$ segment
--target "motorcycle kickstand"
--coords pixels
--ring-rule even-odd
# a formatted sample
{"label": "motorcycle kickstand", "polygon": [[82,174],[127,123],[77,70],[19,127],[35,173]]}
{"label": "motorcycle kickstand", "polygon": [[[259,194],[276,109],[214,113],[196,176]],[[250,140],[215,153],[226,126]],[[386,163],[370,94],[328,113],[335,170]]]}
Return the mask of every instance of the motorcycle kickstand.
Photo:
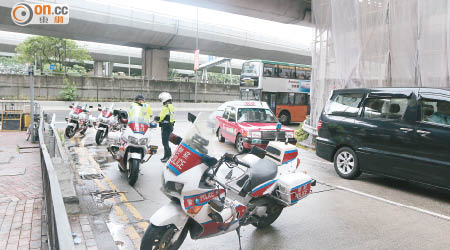
{"label": "motorcycle kickstand", "polygon": [[241,226],[238,226],[236,229],[237,234],[238,236],[239,246],[239,250],[242,250],[241,242],[241,238],[240,231]]}

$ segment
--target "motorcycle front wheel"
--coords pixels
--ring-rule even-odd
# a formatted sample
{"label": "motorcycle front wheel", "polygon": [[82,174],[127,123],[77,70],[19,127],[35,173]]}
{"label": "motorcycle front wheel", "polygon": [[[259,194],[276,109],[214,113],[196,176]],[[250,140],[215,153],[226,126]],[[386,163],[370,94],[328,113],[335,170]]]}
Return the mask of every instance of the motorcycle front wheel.
{"label": "motorcycle front wheel", "polygon": [[152,224],[150,224],[147,229],[141,241],[140,250],[175,250],[179,249],[182,244],[187,236],[188,228],[187,226],[185,227],[176,241],[172,243],[172,239],[176,232],[176,228],[174,225],[162,226],[159,227]]}
{"label": "motorcycle front wheel", "polygon": [[65,130],[65,134],[67,138],[71,138],[75,135],[76,131],[76,130],[77,129],[72,126],[67,126]]}
{"label": "motorcycle front wheel", "polygon": [[280,215],[284,207],[280,205],[276,204],[270,204],[272,205],[267,205],[267,208],[266,215],[265,215],[261,217],[257,217],[256,221],[251,223],[253,224],[252,225],[258,228],[264,228],[270,226]]}
{"label": "motorcycle front wheel", "polygon": [[139,170],[140,160],[136,159],[130,159],[128,169],[128,182],[132,187],[135,184],[138,178]]}
{"label": "motorcycle front wheel", "polygon": [[101,145],[102,142],[105,136],[104,137],[104,132],[101,130],[97,130],[95,140],[97,144],[97,145]]}

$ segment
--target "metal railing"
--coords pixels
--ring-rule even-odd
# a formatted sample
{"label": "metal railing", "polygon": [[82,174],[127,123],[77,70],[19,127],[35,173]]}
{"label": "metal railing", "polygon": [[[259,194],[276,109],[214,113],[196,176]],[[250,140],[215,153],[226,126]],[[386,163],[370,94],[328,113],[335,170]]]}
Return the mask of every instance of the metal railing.
{"label": "metal railing", "polygon": [[[40,160],[42,172],[43,186],[46,216],[48,241],[49,249],[54,249],[73,250],[75,249],[70,226],[63,200],[59,183],[55,172],[50,154],[45,142],[44,125],[43,113],[41,110],[40,115],[39,137],[40,151]],[[62,146],[60,147],[61,143],[56,133],[56,137],[54,126],[50,126],[49,146],[52,140],[55,146],[55,138],[57,147],[53,146],[50,152],[54,155],[57,153],[61,155]]]}
{"label": "metal railing", "polygon": [[313,136],[318,136],[318,133],[316,128],[311,126],[311,123],[310,116],[307,116],[305,122],[304,120],[303,129],[304,131]]}

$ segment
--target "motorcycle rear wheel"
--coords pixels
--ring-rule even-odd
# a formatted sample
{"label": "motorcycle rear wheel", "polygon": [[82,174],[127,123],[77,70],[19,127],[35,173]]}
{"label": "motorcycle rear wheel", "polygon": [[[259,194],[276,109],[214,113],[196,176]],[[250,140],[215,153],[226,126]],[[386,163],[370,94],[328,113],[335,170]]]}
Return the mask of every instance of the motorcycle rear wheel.
{"label": "motorcycle rear wheel", "polygon": [[152,224],[150,224],[147,229],[141,241],[140,250],[175,250],[179,249],[182,244],[187,236],[188,228],[187,226],[184,228],[177,240],[173,243],[171,243],[173,237],[176,232],[176,227],[173,225],[163,226],[159,227]]}
{"label": "motorcycle rear wheel", "polygon": [[264,228],[270,226],[280,215],[284,207],[280,205],[276,204],[270,204],[272,205],[267,205],[267,208],[266,215],[262,217],[257,217],[257,220],[254,222],[252,222],[252,225],[258,228]]}
{"label": "motorcycle rear wheel", "polygon": [[136,159],[130,159],[128,169],[128,183],[133,187],[137,180],[138,179],[139,171],[140,160]]}

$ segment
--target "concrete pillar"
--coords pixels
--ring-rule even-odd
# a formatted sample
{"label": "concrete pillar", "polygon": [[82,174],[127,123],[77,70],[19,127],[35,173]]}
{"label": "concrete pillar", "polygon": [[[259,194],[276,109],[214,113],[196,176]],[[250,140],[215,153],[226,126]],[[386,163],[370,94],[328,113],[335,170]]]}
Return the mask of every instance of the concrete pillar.
{"label": "concrete pillar", "polygon": [[104,65],[104,73],[105,77],[112,77],[113,67],[114,63],[112,62],[105,62]]}
{"label": "concrete pillar", "polygon": [[142,75],[145,79],[164,80],[168,79],[169,60],[170,54],[170,50],[148,49],[142,49]]}
{"label": "concrete pillar", "polygon": [[94,71],[94,76],[98,76],[99,77],[103,76],[103,62],[99,61],[94,61],[94,67],[93,65]]}

